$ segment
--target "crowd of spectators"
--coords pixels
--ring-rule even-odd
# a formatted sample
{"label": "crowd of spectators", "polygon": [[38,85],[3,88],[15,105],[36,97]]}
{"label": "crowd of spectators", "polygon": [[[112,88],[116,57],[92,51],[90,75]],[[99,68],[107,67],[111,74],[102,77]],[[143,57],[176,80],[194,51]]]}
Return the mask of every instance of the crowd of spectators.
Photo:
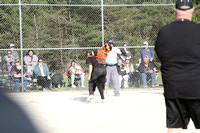
{"label": "crowd of spectators", "polygon": [[131,53],[127,48],[127,44],[126,43],[124,44],[122,49],[121,50],[122,55],[118,55],[119,59],[117,64],[117,68],[119,76],[119,84],[120,88],[135,87],[136,85],[136,83],[140,82],[142,87],[146,87],[149,86],[154,87],[159,85],[157,83],[156,85],[157,74],[158,70],[157,72],[156,67],[153,61],[154,57],[154,53],[153,49],[148,46],[148,42],[146,41],[145,41],[141,50],[140,50],[138,63],[140,63],[134,66],[131,62],[132,62]]}
{"label": "crowd of spectators", "polygon": [[[159,86],[156,83],[157,76],[157,72],[155,64],[153,63],[154,55],[153,49],[148,46],[148,42],[146,40],[143,44],[143,48],[140,50],[139,55],[138,65],[132,64],[131,52],[127,47],[127,43],[123,43],[123,48],[119,49],[119,48],[113,46],[114,44],[113,40],[108,40],[107,42],[111,47],[111,51],[106,54],[105,62],[107,71],[106,80],[107,78],[107,84],[105,88],[107,90],[111,85],[114,89],[115,95],[119,95],[119,88],[135,87],[135,80],[141,79],[140,81],[143,87],[147,87],[149,85],[152,87]],[[15,90],[18,91],[19,89],[19,82],[21,81],[21,77],[23,74],[23,85],[25,91],[27,88],[27,81],[32,80],[33,78],[37,79],[38,83],[41,85],[43,90],[45,90],[50,87],[50,81],[51,79],[49,69],[46,63],[43,63],[42,58],[38,58],[38,55],[35,54],[33,50],[29,50],[26,54],[23,59],[24,66],[21,66],[20,60],[14,44],[10,44],[10,50],[7,51],[7,55],[2,58],[0,55],[0,63],[1,71],[6,71],[10,72],[13,77],[15,86]],[[71,83],[71,87],[75,88],[77,86],[75,83],[76,79],[80,79],[80,87],[85,87],[84,82],[85,77],[85,73],[83,69],[80,64],[73,60],[69,64],[69,78]],[[25,73],[21,74],[21,67],[24,67],[24,72]],[[135,78],[139,76],[141,78]]]}
{"label": "crowd of spectators", "polygon": [[[27,91],[28,83],[28,81],[32,81],[34,79],[37,81],[38,85],[41,85],[43,91],[50,88],[50,78],[51,80],[49,69],[46,63],[43,63],[43,61],[40,57],[38,61],[38,56],[35,54],[33,50],[29,50],[25,56],[24,55],[23,62],[24,64],[22,66],[17,52],[15,49],[15,45],[14,44],[10,44],[10,50],[7,51],[7,55],[4,56],[2,61],[1,55],[0,58],[0,63],[1,67],[0,72],[3,74],[8,72],[9,80],[14,82],[14,91],[18,92],[20,91],[20,87],[19,83],[22,82],[22,76],[23,78],[23,90],[26,91]],[[21,72],[23,68],[23,75]]]}

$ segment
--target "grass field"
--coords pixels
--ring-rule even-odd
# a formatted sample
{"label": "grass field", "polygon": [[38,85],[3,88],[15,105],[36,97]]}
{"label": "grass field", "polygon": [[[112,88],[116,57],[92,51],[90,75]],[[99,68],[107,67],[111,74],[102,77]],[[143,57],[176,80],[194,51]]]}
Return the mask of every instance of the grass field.
{"label": "grass field", "polygon": [[[62,91],[77,90],[88,90],[88,82],[86,78],[87,78],[87,73],[85,76],[85,80],[84,85],[85,83],[85,88],[78,87],[74,88],[70,87],[63,87],[55,89],[54,91]],[[162,83],[161,74],[159,71],[158,76],[156,83],[157,82],[158,85],[159,83],[159,87],[155,87],[158,88],[162,87]],[[63,81],[67,83],[67,86],[69,84],[68,81],[68,79],[66,75],[65,74],[61,74],[63,75]],[[41,86],[39,86],[39,90],[27,90],[30,92],[40,92],[41,90]],[[143,87],[137,88],[139,87],[129,87],[125,89],[143,89]]]}

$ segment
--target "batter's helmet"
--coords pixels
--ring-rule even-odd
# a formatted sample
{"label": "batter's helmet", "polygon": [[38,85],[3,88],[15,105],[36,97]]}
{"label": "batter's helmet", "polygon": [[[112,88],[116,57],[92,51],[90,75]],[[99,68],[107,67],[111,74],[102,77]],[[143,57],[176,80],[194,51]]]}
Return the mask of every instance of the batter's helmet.
{"label": "batter's helmet", "polygon": [[105,43],[103,47],[103,50],[106,52],[108,52],[112,50],[112,46],[108,43]]}

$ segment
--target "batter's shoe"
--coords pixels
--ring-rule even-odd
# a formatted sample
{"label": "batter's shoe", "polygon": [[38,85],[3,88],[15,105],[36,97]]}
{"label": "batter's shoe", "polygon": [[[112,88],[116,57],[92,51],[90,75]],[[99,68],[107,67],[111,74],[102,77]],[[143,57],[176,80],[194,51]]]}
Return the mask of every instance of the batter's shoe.
{"label": "batter's shoe", "polygon": [[90,95],[87,99],[86,103],[89,103],[93,100],[94,96],[92,95]]}
{"label": "batter's shoe", "polygon": [[105,99],[102,99],[98,102],[101,103],[105,103],[106,102]]}

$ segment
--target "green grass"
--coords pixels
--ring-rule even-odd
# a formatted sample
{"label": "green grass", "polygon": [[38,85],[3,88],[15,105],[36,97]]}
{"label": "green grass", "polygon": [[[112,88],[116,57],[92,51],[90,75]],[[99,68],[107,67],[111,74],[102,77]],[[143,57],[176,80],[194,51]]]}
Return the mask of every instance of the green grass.
{"label": "green grass", "polygon": [[[65,87],[57,88],[56,90],[52,90],[56,92],[63,91],[78,90],[87,90],[88,88],[87,74],[88,75],[87,73],[85,76],[85,81],[84,82],[85,88],[78,87],[74,88],[70,87]],[[159,88],[161,85],[162,87],[162,81],[161,74],[159,71],[156,83],[160,85],[159,87],[156,88]],[[63,75],[63,81],[67,83],[68,86],[69,82],[68,84],[68,78],[65,74],[61,74]],[[28,90],[28,92],[42,92],[41,86],[37,86],[39,87],[39,90]],[[143,87],[137,88],[133,87],[135,88],[131,87],[129,87],[125,89],[143,89]],[[110,89],[112,89],[111,87]]]}
{"label": "green grass", "polygon": [[162,81],[161,72],[158,73],[157,81],[156,79],[157,84],[162,85],[163,85]]}

